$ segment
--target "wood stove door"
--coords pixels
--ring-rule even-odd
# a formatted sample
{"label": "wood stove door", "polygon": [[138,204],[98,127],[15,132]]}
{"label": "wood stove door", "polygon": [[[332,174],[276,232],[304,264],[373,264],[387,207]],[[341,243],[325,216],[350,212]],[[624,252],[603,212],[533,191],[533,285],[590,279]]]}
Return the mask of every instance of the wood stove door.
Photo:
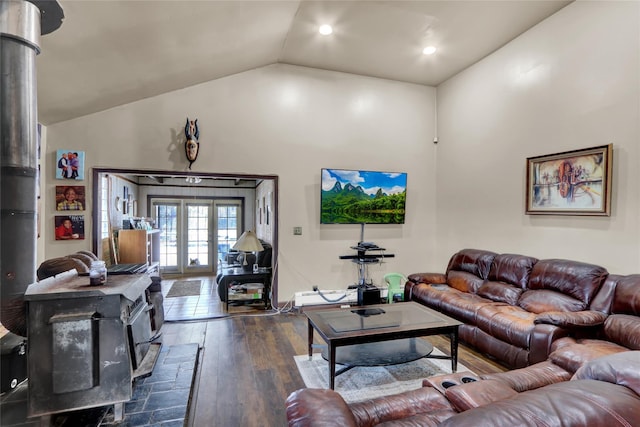
{"label": "wood stove door", "polygon": [[135,370],[140,366],[149,349],[152,335],[151,322],[149,312],[151,308],[147,303],[138,305],[132,314],[127,325],[127,331],[130,349],[132,368]]}

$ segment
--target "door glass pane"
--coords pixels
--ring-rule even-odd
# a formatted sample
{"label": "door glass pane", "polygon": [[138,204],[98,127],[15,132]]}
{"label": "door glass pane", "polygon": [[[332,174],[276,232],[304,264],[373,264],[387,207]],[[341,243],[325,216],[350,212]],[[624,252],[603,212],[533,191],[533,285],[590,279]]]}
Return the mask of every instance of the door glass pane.
{"label": "door glass pane", "polygon": [[237,205],[221,205],[217,205],[217,237],[218,247],[217,249],[218,261],[223,260],[226,255],[236,242],[238,237],[237,230],[237,217],[239,210]]}
{"label": "door glass pane", "polygon": [[178,248],[177,244],[178,230],[178,205],[162,204],[156,205],[156,219],[160,233],[160,267],[176,267],[178,264]]}
{"label": "door glass pane", "polygon": [[187,206],[187,218],[188,230],[187,235],[188,241],[187,246],[188,262],[190,267],[197,266],[202,266],[209,265],[209,206],[205,205],[195,205],[191,204]]}

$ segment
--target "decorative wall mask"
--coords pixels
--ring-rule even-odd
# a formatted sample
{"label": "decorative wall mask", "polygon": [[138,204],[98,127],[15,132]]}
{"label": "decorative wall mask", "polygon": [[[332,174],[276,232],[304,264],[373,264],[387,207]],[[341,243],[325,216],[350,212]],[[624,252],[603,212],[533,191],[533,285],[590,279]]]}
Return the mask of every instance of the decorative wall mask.
{"label": "decorative wall mask", "polygon": [[200,144],[198,140],[199,136],[198,119],[191,121],[187,118],[185,128],[186,143],[185,144],[185,153],[187,158],[189,162],[189,169],[191,169],[191,165],[196,161],[199,151],[199,146]]}

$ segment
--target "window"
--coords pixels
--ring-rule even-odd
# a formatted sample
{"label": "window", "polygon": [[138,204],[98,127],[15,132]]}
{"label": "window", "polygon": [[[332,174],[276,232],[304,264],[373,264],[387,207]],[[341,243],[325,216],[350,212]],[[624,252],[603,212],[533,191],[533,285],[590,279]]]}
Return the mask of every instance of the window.
{"label": "window", "polygon": [[110,188],[110,179],[109,175],[104,174],[101,178],[100,189],[100,233],[101,239],[110,238],[110,233],[108,209]]}
{"label": "window", "polygon": [[217,251],[218,261],[223,260],[225,256],[237,241],[239,232],[238,223],[239,212],[240,210],[239,204],[230,204],[221,202],[215,204],[216,208],[217,242]]}

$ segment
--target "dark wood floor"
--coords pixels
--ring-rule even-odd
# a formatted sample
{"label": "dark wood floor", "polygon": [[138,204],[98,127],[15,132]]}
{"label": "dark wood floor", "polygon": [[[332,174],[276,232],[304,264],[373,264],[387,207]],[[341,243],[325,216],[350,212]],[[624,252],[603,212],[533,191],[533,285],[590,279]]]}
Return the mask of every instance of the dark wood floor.
{"label": "dark wood floor", "polygon": [[[305,314],[295,313],[266,313],[262,310],[246,313],[231,313],[230,317],[203,321],[165,323],[162,328],[162,342],[166,345],[189,343],[199,343],[201,348],[190,412],[189,426],[241,426],[245,427],[260,426],[286,426],[285,399],[290,393],[305,386],[292,357],[307,353],[307,326]],[[504,367],[484,357],[462,344],[459,349],[459,362],[478,374],[506,371]],[[449,342],[445,337],[434,336],[428,340],[448,355]]]}

